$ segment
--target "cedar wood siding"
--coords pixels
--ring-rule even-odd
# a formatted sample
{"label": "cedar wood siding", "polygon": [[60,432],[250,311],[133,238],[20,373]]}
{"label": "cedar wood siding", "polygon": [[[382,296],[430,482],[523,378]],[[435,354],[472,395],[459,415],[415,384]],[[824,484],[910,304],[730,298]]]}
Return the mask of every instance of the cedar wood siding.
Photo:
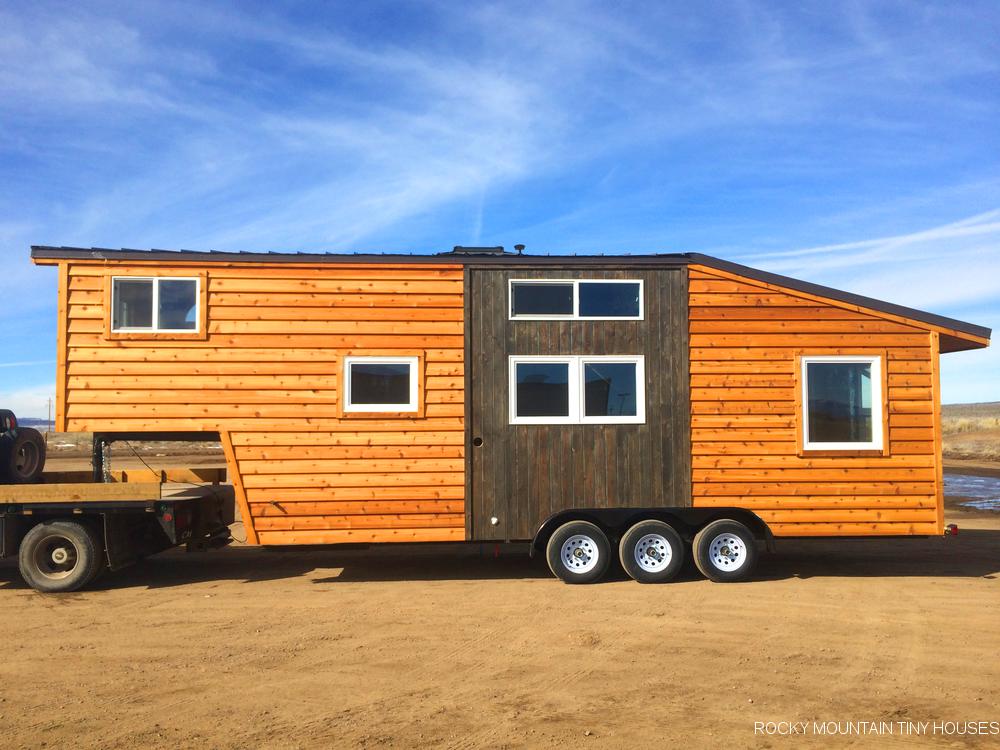
{"label": "cedar wood siding", "polygon": [[[465,539],[463,270],[460,265],[244,264],[235,263],[171,264],[131,262],[60,263],[60,302],[57,429],[76,431],[219,431],[250,541],[266,544],[461,540]],[[118,275],[201,277],[207,288],[207,335],[182,338],[172,335],[109,336],[110,277]],[[344,416],[339,405],[343,358],[348,355],[420,356],[421,414],[407,415]]]}
{"label": "cedar wood siding", "polygon": [[[768,523],[775,536],[809,536],[937,534],[943,531],[940,452],[938,372],[939,333],[901,321],[702,266],[689,266],[689,306],[693,505],[702,507],[739,506],[752,510]],[[887,386],[884,453],[827,452],[805,456],[801,451],[801,391],[797,355],[883,355],[883,383]]]}
{"label": "cedar wood siding", "polygon": [[[219,431],[251,541],[264,544],[463,540],[473,534],[466,526],[465,333],[462,263],[194,262],[60,259],[56,429],[78,431]],[[691,501],[696,507],[740,506],[758,513],[778,536],[938,534],[943,530],[938,357],[958,341],[947,329],[694,263],[688,266]],[[881,354],[886,388],[885,455],[802,455],[796,357],[807,354]],[[207,331],[195,337],[109,335],[109,278],[114,275],[201,277],[205,286]],[[343,416],[339,388],[344,355],[420,356],[422,411],[419,416]],[[655,282],[648,280],[645,290],[647,305]],[[566,276],[578,275],[568,262]]]}

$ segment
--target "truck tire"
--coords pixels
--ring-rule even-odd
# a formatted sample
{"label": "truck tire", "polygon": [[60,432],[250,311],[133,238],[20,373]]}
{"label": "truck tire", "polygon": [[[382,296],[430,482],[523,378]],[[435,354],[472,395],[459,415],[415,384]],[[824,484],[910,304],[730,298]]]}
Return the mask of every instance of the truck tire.
{"label": "truck tire", "polygon": [[46,457],[46,445],[44,437],[36,430],[32,428],[18,428],[16,437],[9,439],[6,448],[5,458],[4,475],[9,482],[19,484],[36,482],[40,480],[44,468]]}
{"label": "truck tire", "polygon": [[584,521],[570,521],[559,527],[549,539],[546,549],[546,556],[551,572],[566,583],[577,584],[596,582],[605,574],[611,561],[611,548],[606,534],[595,524]]}
{"label": "truck tire", "polygon": [[36,591],[51,593],[75,591],[93,581],[104,567],[102,547],[98,536],[88,525],[68,520],[49,520],[32,527],[21,542],[18,555],[19,569],[24,580]]}
{"label": "truck tire", "polygon": [[668,581],[675,577],[683,564],[684,544],[677,532],[669,524],[656,520],[645,520],[634,524],[623,536],[619,545],[619,556],[623,568],[630,577],[641,583],[658,583]]}
{"label": "truck tire", "polygon": [[708,524],[695,535],[692,546],[694,560],[700,572],[712,581],[719,582],[733,582],[746,580],[754,569],[757,559],[757,545],[754,535],[744,524],[728,519],[721,519]]}

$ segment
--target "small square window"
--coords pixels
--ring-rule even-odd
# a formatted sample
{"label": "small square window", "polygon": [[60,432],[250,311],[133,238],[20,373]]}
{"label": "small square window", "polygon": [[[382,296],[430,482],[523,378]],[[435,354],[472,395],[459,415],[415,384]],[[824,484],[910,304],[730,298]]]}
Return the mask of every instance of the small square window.
{"label": "small square window", "polygon": [[519,418],[529,417],[570,417],[569,362],[520,362],[515,364],[516,397],[515,402],[515,416]]}
{"label": "small square window", "polygon": [[112,279],[112,332],[197,332],[199,324],[199,302],[200,280],[196,278],[145,278],[117,277]]}
{"label": "small square window", "polygon": [[345,361],[344,412],[399,412],[418,411],[418,384],[417,369],[418,357],[397,358],[383,357],[347,357]]}
{"label": "small square window", "polygon": [[166,330],[197,330],[197,314],[198,282],[194,279],[163,279],[159,281],[157,313],[158,328]]}
{"label": "small square window", "polygon": [[127,329],[150,329],[154,328],[153,312],[154,281],[150,279],[115,279],[113,286],[113,326],[114,330]]}
{"label": "small square window", "polygon": [[584,417],[635,417],[638,413],[638,393],[637,362],[602,362],[584,362]]}
{"label": "small square window", "polygon": [[817,357],[802,357],[803,401],[803,426],[804,448],[808,450],[879,449],[883,447],[882,412],[881,358],[864,356],[848,357]]}

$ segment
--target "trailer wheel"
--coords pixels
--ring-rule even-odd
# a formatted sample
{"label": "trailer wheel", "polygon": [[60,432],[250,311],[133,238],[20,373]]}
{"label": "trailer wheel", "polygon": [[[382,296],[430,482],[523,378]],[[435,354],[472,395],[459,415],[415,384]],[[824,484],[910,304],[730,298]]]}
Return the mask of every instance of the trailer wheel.
{"label": "trailer wheel", "polygon": [[716,582],[734,582],[748,579],[757,561],[757,551],[756,540],[752,532],[743,524],[732,520],[724,519],[712,522],[699,531],[695,536],[692,544],[694,560],[699,570],[709,579]]}
{"label": "trailer wheel", "polygon": [[570,521],[559,527],[549,539],[546,549],[546,556],[551,572],[566,583],[592,583],[603,577],[611,561],[611,548],[606,534],[595,524],[584,521]]}
{"label": "trailer wheel", "polygon": [[36,430],[32,428],[18,428],[16,436],[10,443],[5,466],[3,467],[6,478],[13,483],[32,483],[38,481],[44,468],[46,453],[46,445],[43,436]]}
{"label": "trailer wheel", "polygon": [[62,520],[52,520],[43,522],[31,528],[22,540],[19,550],[19,569],[24,580],[37,591],[52,593],[74,591],[84,586],[97,577],[104,565],[101,545],[95,532],[85,525],[74,521]]}
{"label": "trailer wheel", "polygon": [[628,575],[635,580],[642,583],[656,583],[668,581],[675,577],[682,565],[684,545],[678,533],[668,524],[657,520],[639,521],[629,529],[622,538],[619,545],[619,555],[622,566]]}

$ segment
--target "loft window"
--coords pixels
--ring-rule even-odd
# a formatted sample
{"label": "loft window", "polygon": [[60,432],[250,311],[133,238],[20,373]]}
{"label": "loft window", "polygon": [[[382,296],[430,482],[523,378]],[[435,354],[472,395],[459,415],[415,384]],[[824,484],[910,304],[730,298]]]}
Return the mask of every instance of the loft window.
{"label": "loft window", "polygon": [[418,408],[418,384],[417,369],[418,357],[346,357],[345,361],[344,412],[415,412]]}
{"label": "loft window", "polygon": [[510,319],[526,319],[530,320],[561,319],[600,320],[613,319],[638,320],[643,319],[643,282],[639,280],[531,280],[519,279],[510,281],[510,300],[509,315]]}
{"label": "loft window", "polygon": [[642,356],[554,356],[522,357],[510,357],[510,423],[515,424],[644,423],[645,419],[644,406],[644,361]]}
{"label": "loft window", "polygon": [[117,277],[112,279],[112,332],[197,332],[199,317],[198,305],[201,279],[195,278],[161,278]]}
{"label": "loft window", "polygon": [[881,356],[810,356],[801,358],[803,433],[804,450],[820,450],[883,449],[882,421],[883,407]]}
{"label": "loft window", "polygon": [[591,318],[615,318],[638,319],[642,317],[642,281],[580,281],[578,285],[578,317],[586,319]]}
{"label": "loft window", "polygon": [[513,317],[572,317],[574,313],[574,285],[570,283],[561,283],[511,282],[511,309]]}

